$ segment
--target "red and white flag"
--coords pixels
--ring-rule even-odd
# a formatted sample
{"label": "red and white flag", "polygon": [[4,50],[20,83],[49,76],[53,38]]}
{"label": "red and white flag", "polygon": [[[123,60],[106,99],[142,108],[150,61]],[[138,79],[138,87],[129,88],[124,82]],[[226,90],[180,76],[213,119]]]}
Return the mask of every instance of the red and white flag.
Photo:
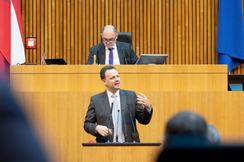
{"label": "red and white flag", "polygon": [[21,13],[21,9],[20,0],[11,0],[12,4],[11,2],[11,65],[15,65],[25,63],[25,54],[23,33],[22,22]]}
{"label": "red and white flag", "polygon": [[9,80],[10,73],[9,68],[10,70],[10,64],[13,65],[21,64],[25,62],[25,54],[23,38],[23,32],[22,25],[20,0],[0,0],[0,73],[2,78]]}

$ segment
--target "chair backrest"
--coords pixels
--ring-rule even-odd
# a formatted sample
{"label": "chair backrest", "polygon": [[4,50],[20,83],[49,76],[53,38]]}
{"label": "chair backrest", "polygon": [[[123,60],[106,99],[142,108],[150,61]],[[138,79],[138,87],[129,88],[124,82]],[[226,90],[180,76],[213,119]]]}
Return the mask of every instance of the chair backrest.
{"label": "chair backrest", "polygon": [[127,32],[118,32],[118,37],[117,41],[128,43],[132,46],[132,37],[131,33]]}
{"label": "chair backrest", "polygon": [[[117,41],[128,43],[132,46],[132,37],[131,33],[127,32],[118,32],[117,31],[118,35]],[[101,41],[102,43],[102,39],[101,37]]]}

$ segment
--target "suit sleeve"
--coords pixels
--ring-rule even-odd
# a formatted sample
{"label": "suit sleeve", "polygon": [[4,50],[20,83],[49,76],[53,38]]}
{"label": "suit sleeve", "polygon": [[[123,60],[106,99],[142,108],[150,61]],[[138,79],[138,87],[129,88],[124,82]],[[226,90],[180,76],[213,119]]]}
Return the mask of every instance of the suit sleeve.
{"label": "suit sleeve", "polygon": [[138,59],[138,58],[131,45],[129,47],[129,64],[135,64]]}
{"label": "suit sleeve", "polygon": [[92,98],[91,97],[90,103],[88,107],[88,111],[87,111],[84,123],[84,128],[86,132],[95,136],[97,135],[97,131],[96,133],[95,129],[97,125],[98,124],[94,124],[98,121],[96,121],[95,106]]}
{"label": "suit sleeve", "polygon": [[94,62],[94,52],[92,48],[90,48],[89,53],[88,59],[86,64],[89,65],[93,64]]}
{"label": "suit sleeve", "polygon": [[137,97],[135,93],[134,92],[134,96],[135,108],[136,112],[135,116],[136,114],[136,119],[137,119],[139,123],[147,125],[145,124],[148,124],[150,121],[152,116],[152,112],[153,112],[152,110],[150,115],[147,110],[145,109],[147,108],[143,108],[143,106],[141,104],[137,103]]}

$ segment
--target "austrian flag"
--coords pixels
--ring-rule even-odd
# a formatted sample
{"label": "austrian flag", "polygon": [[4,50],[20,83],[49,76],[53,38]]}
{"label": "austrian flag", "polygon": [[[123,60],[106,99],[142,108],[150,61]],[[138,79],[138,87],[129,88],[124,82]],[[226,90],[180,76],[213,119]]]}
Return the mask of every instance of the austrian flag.
{"label": "austrian flag", "polygon": [[23,35],[22,22],[21,15],[20,0],[0,0],[0,70],[1,78],[8,79],[10,74],[9,73],[10,64],[13,65],[21,64],[25,62],[25,52],[24,48]]}

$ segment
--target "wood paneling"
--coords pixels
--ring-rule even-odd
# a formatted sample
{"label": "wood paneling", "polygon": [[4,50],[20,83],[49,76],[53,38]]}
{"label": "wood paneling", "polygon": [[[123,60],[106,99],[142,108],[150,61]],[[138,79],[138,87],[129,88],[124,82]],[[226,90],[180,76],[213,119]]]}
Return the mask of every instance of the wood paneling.
{"label": "wood paneling", "polygon": [[[86,112],[90,101],[90,97],[95,94],[100,93],[100,91],[85,91],[81,92],[16,92],[14,93],[20,102],[29,119],[31,124],[35,129],[39,138],[44,146],[47,154],[53,162],[103,161],[134,161],[139,156],[140,161],[147,162],[154,161],[155,154],[160,148],[147,147],[143,149],[136,147],[112,147],[106,148],[102,147],[86,148],[80,144],[85,143],[91,140],[95,141],[95,137],[86,133],[83,128],[84,121]],[[220,133],[224,144],[235,142],[242,145],[244,142],[244,129],[243,125],[244,121],[244,104],[243,100],[244,96],[244,92],[212,91],[205,92],[185,91],[167,91],[163,92],[151,91],[141,91],[146,95],[153,107],[153,115],[150,123],[147,125],[138,124],[137,127],[140,134],[141,142],[161,142],[163,138],[163,134],[167,120],[176,113],[183,110],[190,110],[199,113],[205,118],[207,122],[216,126]],[[137,155],[131,154],[137,151]],[[116,157],[118,153],[120,158]],[[101,158],[98,160],[94,159]]]}
{"label": "wood paneling", "polygon": [[[120,88],[129,90],[156,91],[227,91],[227,65],[148,65],[117,65],[115,66],[119,73],[122,83]],[[96,91],[104,91],[105,87],[100,79],[100,69],[105,65],[72,65],[62,66],[64,65],[54,66],[32,65],[24,66],[12,65],[10,70],[11,88],[14,91]]]}
{"label": "wood paneling", "polygon": [[[48,53],[48,58],[64,58],[68,64],[77,65],[86,63],[89,52],[89,48],[101,42],[100,32],[103,26],[110,24],[114,25],[119,32],[132,32],[133,48],[138,56],[143,53],[154,54],[170,54],[166,64],[217,64],[216,42],[217,34],[218,4],[218,0],[27,0],[21,0],[22,8],[23,28],[25,37],[37,37],[37,49],[33,50],[26,50],[26,55],[27,63],[41,63],[41,53]],[[244,74],[244,65],[235,69],[230,73],[240,74]]]}

